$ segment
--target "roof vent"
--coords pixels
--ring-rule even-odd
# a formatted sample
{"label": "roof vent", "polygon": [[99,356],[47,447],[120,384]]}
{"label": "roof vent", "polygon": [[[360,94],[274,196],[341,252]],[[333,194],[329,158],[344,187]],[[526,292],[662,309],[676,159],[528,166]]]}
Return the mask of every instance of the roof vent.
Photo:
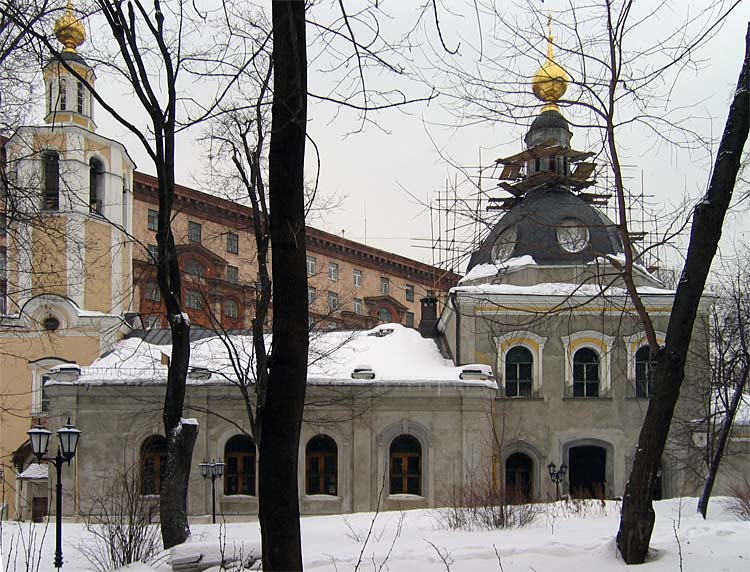
{"label": "roof vent", "polygon": [[371,380],[375,378],[375,373],[373,369],[369,366],[359,366],[354,368],[351,374],[352,379],[367,380]]}
{"label": "roof vent", "polygon": [[367,334],[367,335],[371,336],[380,337],[384,337],[392,333],[393,333],[394,329],[392,328],[379,328],[377,329],[372,331]]}
{"label": "roof vent", "polygon": [[463,368],[459,376],[460,380],[475,381],[486,381],[494,377],[491,368],[488,366],[479,364],[475,364]]}
{"label": "roof vent", "polygon": [[201,367],[191,367],[188,374],[188,379],[201,380],[206,380],[210,379],[211,375],[211,371],[207,368]]}

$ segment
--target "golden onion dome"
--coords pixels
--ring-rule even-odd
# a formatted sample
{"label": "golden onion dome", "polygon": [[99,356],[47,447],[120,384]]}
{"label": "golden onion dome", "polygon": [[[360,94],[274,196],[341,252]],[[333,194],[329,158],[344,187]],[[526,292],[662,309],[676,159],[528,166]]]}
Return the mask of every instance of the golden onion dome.
{"label": "golden onion dome", "polygon": [[85,30],[81,22],[73,13],[71,0],[68,0],[66,12],[63,16],[57,19],[55,23],[54,30],[55,35],[59,42],[65,45],[64,52],[75,52],[77,47],[84,43],[85,39]]}
{"label": "golden onion dome", "polygon": [[553,37],[551,31],[551,16],[548,20],[547,53],[546,60],[533,77],[531,82],[533,93],[541,100],[548,103],[543,107],[542,111],[557,110],[556,102],[566,93],[569,77],[565,70],[554,61],[553,50]]}

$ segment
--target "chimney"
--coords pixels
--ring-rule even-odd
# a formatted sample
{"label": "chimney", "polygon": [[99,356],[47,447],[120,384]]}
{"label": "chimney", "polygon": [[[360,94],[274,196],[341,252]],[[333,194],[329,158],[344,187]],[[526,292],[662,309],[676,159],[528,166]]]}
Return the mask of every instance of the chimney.
{"label": "chimney", "polygon": [[421,317],[418,330],[423,338],[432,338],[437,337],[437,324],[438,320],[437,311],[437,304],[438,300],[435,296],[433,291],[427,291],[427,295],[423,298],[420,299],[421,307]]}

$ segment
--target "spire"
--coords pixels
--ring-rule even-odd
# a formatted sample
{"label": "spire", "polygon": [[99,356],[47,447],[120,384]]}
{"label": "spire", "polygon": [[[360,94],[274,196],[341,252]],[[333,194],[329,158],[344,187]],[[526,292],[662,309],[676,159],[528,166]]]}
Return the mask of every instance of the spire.
{"label": "spire", "polygon": [[56,20],[54,27],[54,33],[59,42],[65,46],[63,52],[76,53],[76,48],[84,43],[85,39],[85,31],[83,26],[79,19],[73,14],[72,1],[68,0],[65,15]]}
{"label": "spire", "polygon": [[549,14],[548,19],[547,52],[546,60],[533,77],[531,81],[533,93],[542,101],[546,102],[546,105],[542,108],[542,112],[559,109],[556,103],[566,92],[569,75],[554,60],[552,28],[551,23],[553,18]]}

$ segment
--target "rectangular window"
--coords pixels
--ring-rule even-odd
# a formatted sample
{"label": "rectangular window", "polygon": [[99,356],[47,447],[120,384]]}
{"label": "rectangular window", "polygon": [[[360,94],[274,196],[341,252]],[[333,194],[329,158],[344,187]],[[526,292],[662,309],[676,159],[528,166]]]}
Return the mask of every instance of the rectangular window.
{"label": "rectangular window", "polygon": [[405,295],[406,301],[413,302],[415,297],[415,292],[414,285],[409,284],[405,284]]}
{"label": "rectangular window", "polygon": [[329,279],[333,281],[338,281],[339,277],[339,268],[338,264],[333,262],[329,262],[328,269]]}
{"label": "rectangular window", "polygon": [[160,317],[157,315],[148,315],[145,318],[144,326],[145,324],[145,329],[150,329],[159,328],[160,324]]}
{"label": "rectangular window", "polygon": [[202,224],[190,221],[188,223],[188,241],[195,243],[201,243]]}
{"label": "rectangular window", "polygon": [[203,304],[202,297],[200,291],[192,289],[187,289],[185,297],[185,304],[186,308],[196,310],[202,310]]}
{"label": "rectangular window", "polygon": [[227,233],[227,242],[226,249],[228,253],[238,254],[239,243],[238,239],[238,235],[234,233]]}
{"label": "rectangular window", "polygon": [[239,281],[238,276],[238,267],[230,265],[227,265],[227,282],[234,284],[238,284]]}
{"label": "rectangular window", "polygon": [[408,327],[413,328],[414,326],[414,313],[412,312],[406,312],[405,315],[405,325]]}
{"label": "rectangular window", "polygon": [[158,225],[159,215],[158,210],[148,209],[148,231],[158,231]]}
{"label": "rectangular window", "polygon": [[330,312],[333,312],[337,310],[338,306],[338,294],[334,292],[328,292],[328,308]]}
{"label": "rectangular window", "polygon": [[363,275],[361,270],[355,269],[353,271],[353,285],[358,288],[362,287],[362,283]]}
{"label": "rectangular window", "polygon": [[306,258],[306,262],[307,274],[310,275],[314,275],[316,272],[316,261],[315,257],[311,256],[307,256]]}
{"label": "rectangular window", "polygon": [[386,277],[381,277],[380,280],[380,291],[381,295],[385,295],[385,296],[389,295],[390,285],[389,279]]}
{"label": "rectangular window", "polygon": [[155,264],[157,264],[158,260],[158,246],[153,244],[149,244],[147,247],[147,251],[149,256],[149,262]]}
{"label": "rectangular window", "polygon": [[160,291],[157,282],[153,281],[149,281],[146,285],[145,292],[145,299],[148,300],[157,302],[161,300]]}
{"label": "rectangular window", "polygon": [[77,112],[80,114],[84,114],[84,101],[85,89],[84,85],[82,81],[78,80],[77,85]]}
{"label": "rectangular window", "polygon": [[5,236],[7,231],[7,218],[6,213],[0,213],[0,236]]}
{"label": "rectangular window", "polygon": [[314,300],[315,300],[317,295],[316,290],[316,288],[312,287],[308,287],[308,305],[309,305],[313,304]]}
{"label": "rectangular window", "polygon": [[361,315],[363,312],[363,308],[362,299],[354,298],[353,301],[353,309],[355,314]]}

